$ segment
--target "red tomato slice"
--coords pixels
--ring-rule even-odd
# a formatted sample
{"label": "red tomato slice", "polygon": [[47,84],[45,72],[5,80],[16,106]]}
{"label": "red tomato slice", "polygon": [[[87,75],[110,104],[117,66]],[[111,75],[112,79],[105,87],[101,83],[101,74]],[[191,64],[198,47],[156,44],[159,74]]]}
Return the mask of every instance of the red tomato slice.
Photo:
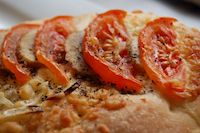
{"label": "red tomato slice", "polygon": [[141,60],[144,67],[149,77],[153,80],[160,90],[160,91],[165,93],[168,96],[174,98],[187,98],[192,96],[191,92],[186,88],[187,74],[187,66],[184,62],[182,58],[178,47],[176,43],[175,44],[176,35],[172,28],[173,23],[177,20],[173,18],[166,18],[162,17],[164,18],[159,18],[155,20],[148,23],[144,29],[140,32],[139,37],[139,47]]}
{"label": "red tomato slice", "polygon": [[139,91],[141,88],[141,84],[138,80],[134,78],[133,73],[134,68],[133,67],[133,63],[129,55],[129,54],[128,50],[126,46],[130,41],[130,40],[124,25],[123,20],[126,15],[126,12],[121,10],[112,10],[105,13],[98,15],[97,17],[89,26],[85,31],[85,35],[83,41],[83,56],[85,60],[96,73],[106,82],[112,83],[117,85],[116,86],[119,88],[126,88],[130,90],[134,90]]}
{"label": "red tomato slice", "polygon": [[65,73],[63,69],[61,69],[60,65],[66,62],[65,59],[65,50],[64,45],[66,38],[71,32],[75,31],[74,25],[72,20],[74,19],[70,16],[59,16],[45,21],[43,25],[41,27],[36,36],[35,42],[36,52],[36,56],[39,62],[43,64],[47,67],[48,67],[51,72],[55,75],[60,83],[64,85],[68,83],[68,78]]}
{"label": "red tomato slice", "polygon": [[25,34],[34,29],[36,29],[40,26],[39,25],[33,24],[21,24],[12,28],[8,34],[6,36],[3,43],[3,52],[2,50],[3,60],[2,58],[4,66],[13,73],[15,74],[16,78],[19,83],[23,84],[29,80],[30,78],[30,72],[22,67],[23,64],[21,64],[19,63],[16,55],[17,55],[17,47],[21,39]]}

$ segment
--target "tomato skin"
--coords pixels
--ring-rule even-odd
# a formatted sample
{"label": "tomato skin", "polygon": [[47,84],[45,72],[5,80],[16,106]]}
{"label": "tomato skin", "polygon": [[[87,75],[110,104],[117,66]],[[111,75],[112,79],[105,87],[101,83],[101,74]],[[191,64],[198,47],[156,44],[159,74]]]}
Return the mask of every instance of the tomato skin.
{"label": "tomato skin", "polygon": [[[137,79],[131,78],[131,79],[123,77],[122,75],[118,74],[112,70],[112,69],[108,67],[109,66],[97,58],[93,56],[88,52],[84,52],[83,54],[84,58],[89,65],[93,67],[92,68],[102,79],[103,80],[107,82],[114,83],[115,83],[118,88],[122,88],[127,87],[127,89],[133,89],[133,88],[137,91],[139,91],[141,88],[141,83],[136,80]],[[99,69],[100,68],[102,69]]]}
{"label": "tomato skin", "polygon": [[[175,43],[176,35],[172,28],[173,23],[177,20],[173,18],[168,18],[162,17],[148,23],[144,29],[140,32],[138,41],[141,61],[145,70],[148,75],[155,83],[158,89],[169,97],[177,100],[190,98],[193,94],[186,88],[185,84],[187,80],[187,69],[188,69],[186,65],[182,60],[176,44]],[[174,65],[171,63],[175,62]],[[164,64],[164,63],[168,63],[169,64]],[[172,49],[168,49],[168,47],[170,48]]]}
{"label": "tomato skin", "polygon": [[11,72],[15,74],[17,81],[21,84],[23,84],[27,82],[30,78],[30,72],[23,69],[19,62],[18,62],[16,54],[17,47],[20,40],[23,36],[24,35],[28,32],[39,27],[39,25],[35,24],[20,24],[18,25],[13,27],[9,33],[6,36],[3,43],[2,58],[3,63],[5,67],[6,68],[11,71]]}
{"label": "tomato skin", "polygon": [[36,52],[36,56],[39,62],[45,65],[52,73],[56,75],[56,77],[58,80],[62,85],[66,85],[68,82],[68,78],[65,73],[60,67],[60,64],[64,63],[65,53],[64,43],[66,38],[71,32],[75,31],[75,29],[73,23],[72,24],[73,17],[69,16],[59,16],[45,21],[43,25],[40,28],[36,36],[35,43]]}
{"label": "tomato skin", "polygon": [[[85,31],[85,35],[83,41],[83,48],[82,46],[83,55],[84,59],[89,66],[100,76],[102,80],[106,82],[115,84],[119,89],[124,89],[140,91],[141,87],[142,87],[141,83],[137,80],[136,80],[132,74],[129,69],[129,67],[133,67],[132,66],[128,64],[126,68],[127,73],[125,75],[124,71],[119,71],[120,68],[116,65],[116,66],[108,64],[111,63],[106,61],[101,57],[98,57],[97,52],[96,47],[98,50],[98,46],[91,47],[91,45],[95,45],[90,42],[90,39],[93,37],[97,38],[100,42],[100,43],[104,43],[104,41],[108,38],[102,33],[105,32],[109,33],[109,29],[106,26],[109,24],[110,27],[114,27],[116,29],[115,34],[115,36],[119,37],[123,41],[127,43],[128,41],[129,43],[129,38],[124,25],[123,23],[123,19],[126,15],[126,12],[121,10],[112,10],[102,14],[99,14],[95,20],[91,23]],[[123,61],[123,56],[126,56],[127,51],[125,53],[123,49],[120,55]]]}

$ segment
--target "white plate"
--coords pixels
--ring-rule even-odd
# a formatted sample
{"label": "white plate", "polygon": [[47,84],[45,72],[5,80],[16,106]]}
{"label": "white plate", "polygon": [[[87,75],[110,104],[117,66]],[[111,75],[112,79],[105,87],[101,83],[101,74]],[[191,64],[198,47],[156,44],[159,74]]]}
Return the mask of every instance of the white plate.
{"label": "white plate", "polygon": [[7,28],[11,26],[26,20],[30,20],[39,19],[50,17],[57,15],[79,15],[94,12],[102,12],[107,10],[116,8],[123,9],[130,11],[138,9],[140,9],[147,12],[152,12],[158,14],[158,15],[175,17],[176,18],[189,26],[199,28],[200,30],[200,17],[182,10],[178,10],[175,6],[170,4],[166,4],[166,2],[155,0],[72,0],[18,0],[1,0],[0,3],[0,29],[3,28]]}

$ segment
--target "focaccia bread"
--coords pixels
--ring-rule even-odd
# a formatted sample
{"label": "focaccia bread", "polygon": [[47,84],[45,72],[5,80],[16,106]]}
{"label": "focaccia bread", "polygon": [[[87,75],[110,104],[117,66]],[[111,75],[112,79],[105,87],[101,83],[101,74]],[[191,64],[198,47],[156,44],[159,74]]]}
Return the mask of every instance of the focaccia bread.
{"label": "focaccia bread", "polygon": [[25,132],[52,133],[159,133],[200,133],[200,98],[199,94],[200,84],[200,32],[196,29],[185,26],[175,19],[170,17],[161,17],[151,13],[144,13],[140,11],[128,12],[121,10],[111,10],[101,14],[90,14],[76,17],[68,16],[60,16],[40,21],[27,22],[17,25],[5,30],[0,30],[0,70],[0,133],[21,133]]}

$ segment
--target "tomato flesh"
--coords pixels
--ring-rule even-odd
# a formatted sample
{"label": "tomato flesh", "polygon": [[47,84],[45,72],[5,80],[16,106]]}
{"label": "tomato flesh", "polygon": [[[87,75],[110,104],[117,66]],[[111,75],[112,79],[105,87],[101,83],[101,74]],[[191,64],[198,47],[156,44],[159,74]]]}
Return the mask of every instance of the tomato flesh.
{"label": "tomato flesh", "polygon": [[18,82],[22,84],[26,83],[30,78],[30,72],[24,68],[22,66],[18,61],[17,56],[17,47],[20,42],[21,38],[27,33],[34,29],[36,29],[40,26],[39,25],[31,24],[21,24],[12,28],[11,30],[6,36],[3,43],[3,49],[2,53],[3,57],[2,58],[4,66],[13,73],[14,73]]}
{"label": "tomato flesh", "polygon": [[68,83],[68,78],[63,70],[60,65],[65,64],[65,51],[64,44],[67,37],[71,32],[75,31],[75,29],[72,22],[73,17],[69,16],[59,16],[48,20],[47,19],[41,27],[36,36],[35,42],[36,48],[36,56],[39,62],[43,64],[47,67],[48,67],[51,72],[55,75],[60,83],[64,85]]}
{"label": "tomato flesh", "polygon": [[159,18],[157,19],[152,21],[148,23],[144,29],[140,32],[139,37],[139,46],[141,61],[144,67],[144,68],[149,76],[161,90],[163,92],[167,94],[168,96],[176,98],[186,98],[191,96],[191,93],[187,90],[186,85],[187,77],[186,72],[187,74],[187,67],[185,63],[183,61],[179,50],[176,43],[175,44],[176,35],[172,28],[173,23],[177,20],[173,18]]}
{"label": "tomato flesh", "polygon": [[138,80],[134,78],[134,72],[133,63],[130,57],[129,52],[126,46],[131,41],[127,33],[124,25],[123,20],[126,15],[126,12],[121,10],[112,10],[102,14],[99,14],[93,22],[89,26],[85,31],[85,35],[83,41],[83,56],[85,60],[96,73],[100,76],[103,81],[115,84],[120,89],[125,88],[129,90],[134,90],[139,91],[141,88],[141,84]]}

